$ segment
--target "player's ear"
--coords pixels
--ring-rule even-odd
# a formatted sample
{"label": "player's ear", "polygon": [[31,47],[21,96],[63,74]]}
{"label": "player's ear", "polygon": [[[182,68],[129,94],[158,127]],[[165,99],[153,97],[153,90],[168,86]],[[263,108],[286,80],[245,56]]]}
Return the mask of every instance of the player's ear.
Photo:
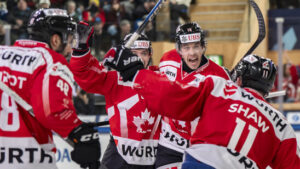
{"label": "player's ear", "polygon": [[50,44],[51,48],[55,51],[59,48],[62,42],[60,36],[57,34],[53,34],[50,39]]}
{"label": "player's ear", "polygon": [[238,77],[236,81],[234,82],[239,86],[243,85],[242,84],[242,80],[241,77]]}

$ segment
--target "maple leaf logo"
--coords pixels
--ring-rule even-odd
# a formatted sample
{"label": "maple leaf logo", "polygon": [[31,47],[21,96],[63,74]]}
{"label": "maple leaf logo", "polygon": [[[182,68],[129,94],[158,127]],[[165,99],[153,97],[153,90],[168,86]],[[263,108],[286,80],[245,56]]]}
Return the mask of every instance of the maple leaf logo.
{"label": "maple leaf logo", "polygon": [[229,96],[234,94],[237,90],[237,87],[232,84],[226,84],[224,90],[224,92],[225,96]]}
{"label": "maple leaf logo", "polygon": [[[137,127],[137,131],[138,133],[142,133],[151,132],[151,128],[147,129],[148,128],[146,127],[151,125],[155,122],[154,121],[155,118],[151,116],[150,117],[150,112],[146,108],[144,112],[141,113],[141,116],[134,116],[134,118],[133,122],[136,126]],[[144,131],[142,127],[142,126],[146,126],[143,128],[146,128]],[[147,124],[148,122],[148,125]]]}

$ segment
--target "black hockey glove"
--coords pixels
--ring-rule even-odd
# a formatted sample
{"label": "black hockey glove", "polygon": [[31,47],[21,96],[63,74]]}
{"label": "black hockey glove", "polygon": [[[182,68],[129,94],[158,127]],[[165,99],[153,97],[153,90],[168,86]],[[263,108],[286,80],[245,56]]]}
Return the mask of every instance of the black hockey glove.
{"label": "black hockey glove", "polygon": [[73,49],[73,55],[77,56],[84,55],[87,51],[88,53],[89,48],[92,46],[93,42],[94,31],[94,27],[91,26],[90,27],[88,23],[82,21],[77,24],[77,25],[78,47],[74,48]]}
{"label": "black hockey glove", "polygon": [[123,81],[132,81],[137,71],[141,69],[144,69],[144,65],[140,57],[139,57],[131,52],[131,50],[122,46],[118,46],[114,48],[115,51],[115,55],[113,59],[105,62],[105,65],[110,67],[120,72],[121,75],[123,79]]}
{"label": "black hockey glove", "polygon": [[99,135],[98,131],[93,128],[95,127],[91,125],[86,123],[83,123],[77,127],[69,134],[68,139],[71,140],[74,144],[74,148],[72,152],[71,150],[71,156],[72,160],[79,164],[82,168],[87,168],[85,167],[93,168],[97,168],[101,165],[100,164],[99,160],[101,155],[101,149],[99,139]]}

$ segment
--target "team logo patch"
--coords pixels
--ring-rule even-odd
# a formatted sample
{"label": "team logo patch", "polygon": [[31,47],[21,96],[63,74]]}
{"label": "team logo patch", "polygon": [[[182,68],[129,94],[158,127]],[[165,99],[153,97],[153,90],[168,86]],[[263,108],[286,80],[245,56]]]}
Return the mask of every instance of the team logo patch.
{"label": "team logo patch", "polygon": [[140,133],[144,133],[153,131],[148,127],[153,124],[154,124],[154,122],[155,118],[151,116],[150,117],[150,113],[146,108],[145,111],[141,113],[141,116],[134,116],[134,118],[133,122],[136,126],[137,128],[137,132]]}
{"label": "team logo patch", "polygon": [[226,96],[230,96],[234,94],[235,94],[236,90],[237,92],[237,87],[230,83],[228,83],[225,85],[224,92],[225,97]]}
{"label": "team logo patch", "polygon": [[262,65],[263,69],[271,70],[270,69],[269,62],[267,61],[265,61]]}
{"label": "team logo patch", "polygon": [[254,63],[258,61],[258,60],[255,56],[251,55],[246,56],[243,60],[248,61],[248,62],[253,64]]}
{"label": "team logo patch", "polygon": [[150,43],[151,42],[147,41],[138,40],[134,42],[134,43],[131,47],[131,49],[148,49],[150,47]]}
{"label": "team logo patch", "polygon": [[199,41],[201,40],[201,36],[200,33],[193,33],[195,34],[180,35],[180,42],[183,43],[200,42]]}

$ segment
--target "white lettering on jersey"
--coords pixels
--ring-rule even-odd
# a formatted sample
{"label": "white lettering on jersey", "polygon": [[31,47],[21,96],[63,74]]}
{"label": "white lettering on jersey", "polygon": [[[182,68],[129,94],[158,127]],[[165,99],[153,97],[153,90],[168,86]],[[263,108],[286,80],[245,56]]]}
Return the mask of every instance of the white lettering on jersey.
{"label": "white lettering on jersey", "polygon": [[31,48],[26,49],[26,48],[11,47],[7,47],[5,48],[0,48],[0,68],[1,66],[5,67],[9,67],[12,70],[32,74],[35,69],[39,66],[45,64],[45,60],[43,58],[42,52],[46,52],[45,48],[44,51],[34,50]]}
{"label": "white lettering on jersey", "polygon": [[252,119],[256,124],[257,122],[258,127],[260,127],[261,128],[263,133],[266,133],[264,132],[268,131],[269,127],[270,126],[266,125],[266,122],[262,120],[262,116],[261,116],[255,111],[250,111],[250,108],[248,107],[244,107],[243,105],[237,104],[231,104],[229,109],[227,110],[232,113],[236,113],[241,114],[248,119]]}
{"label": "white lettering on jersey", "polygon": [[[222,97],[226,99],[230,98],[232,100],[238,100],[243,102],[244,104],[253,105],[257,108],[259,112],[261,112],[263,116],[264,116],[271,122],[274,129],[275,129],[275,133],[278,138],[282,141],[284,139],[294,138],[293,129],[291,126],[287,125],[287,121],[283,114],[278,111],[268,104],[260,100],[255,98],[252,94],[242,89],[237,89],[236,93],[241,93],[239,94],[233,94],[229,96],[225,96],[223,89],[225,88],[225,86],[228,82],[221,78],[214,76],[208,76],[213,78],[214,84],[214,88],[211,93],[213,96],[218,97]],[[251,115],[252,111],[247,117],[258,120],[256,116],[257,112]],[[232,105],[231,110],[231,111],[235,111],[239,107],[233,106]],[[245,110],[247,108],[241,107]],[[261,124],[263,127],[263,124],[261,120]]]}
{"label": "white lettering on jersey", "polygon": [[25,80],[26,82],[27,78],[19,76],[11,75],[7,72],[6,71],[2,71],[1,73],[0,71],[0,80],[5,83],[9,83],[10,86],[16,86],[20,89],[24,88],[23,87],[23,84]]}

